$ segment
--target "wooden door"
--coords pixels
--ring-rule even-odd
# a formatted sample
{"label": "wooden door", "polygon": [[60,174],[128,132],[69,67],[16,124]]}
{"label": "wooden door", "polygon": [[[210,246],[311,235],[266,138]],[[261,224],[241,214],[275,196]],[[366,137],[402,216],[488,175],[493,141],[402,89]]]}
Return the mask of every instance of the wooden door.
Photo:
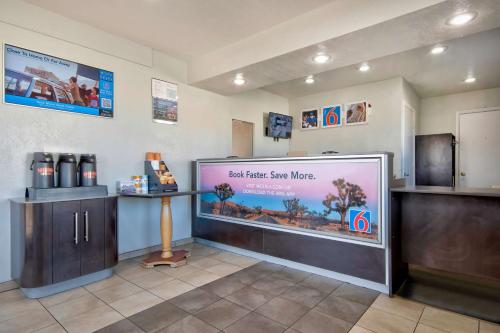
{"label": "wooden door", "polygon": [[85,275],[105,269],[105,245],[104,236],[105,232],[104,219],[104,207],[105,199],[92,199],[90,200],[81,200],[81,207],[82,225],[83,231],[81,235],[81,275]]}
{"label": "wooden door", "polygon": [[240,157],[253,157],[253,142],[254,124],[249,122],[233,119],[232,122],[232,155]]}
{"label": "wooden door", "polygon": [[53,217],[52,221],[53,229],[53,240],[52,244],[53,262],[53,283],[55,283],[78,277],[81,273],[80,264],[81,235],[83,231],[83,221],[80,212],[80,201],[67,201],[65,202],[57,202],[53,203]]}

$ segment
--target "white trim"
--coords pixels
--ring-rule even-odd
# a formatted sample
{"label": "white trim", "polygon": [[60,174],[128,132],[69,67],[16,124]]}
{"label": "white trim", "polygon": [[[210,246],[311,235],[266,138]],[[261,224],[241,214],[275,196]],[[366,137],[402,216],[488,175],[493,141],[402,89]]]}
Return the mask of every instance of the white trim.
{"label": "white trim", "polygon": [[374,290],[387,294],[388,294],[389,290],[388,286],[375,282],[328,270],[276,257],[231,246],[199,238],[195,238],[195,242],[238,254],[273,263],[300,270],[338,280]]}
{"label": "white trim", "polygon": [[[402,101],[401,118],[401,167],[400,176],[406,180],[405,171],[405,156],[406,158],[405,151],[405,124],[406,120],[405,113],[406,115],[405,109],[406,107],[412,111],[414,116],[414,124],[415,128],[414,135],[416,135],[416,110],[405,100]],[[413,160],[412,158],[413,164],[411,167],[411,177],[415,183],[415,144],[413,145],[412,150]],[[413,184],[404,184],[407,185],[415,185]],[[414,138],[414,143],[416,142]]]}
{"label": "white trim", "polygon": [[500,109],[500,105],[495,107],[489,107],[466,110],[458,111],[456,113],[456,134],[455,139],[456,143],[455,148],[455,156],[456,160],[455,171],[455,186],[460,186],[460,116],[465,114],[476,113],[486,112],[499,111]]}

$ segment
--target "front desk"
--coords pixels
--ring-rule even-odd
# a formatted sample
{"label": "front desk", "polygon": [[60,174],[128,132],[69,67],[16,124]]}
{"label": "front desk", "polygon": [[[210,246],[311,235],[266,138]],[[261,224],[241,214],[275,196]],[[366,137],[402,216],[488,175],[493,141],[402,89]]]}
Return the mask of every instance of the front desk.
{"label": "front desk", "polygon": [[193,190],[213,191],[199,196],[193,203],[193,237],[216,246],[230,246],[234,252],[252,251],[254,256],[270,261],[281,262],[286,259],[286,264],[388,293],[392,293],[390,267],[390,220],[388,212],[389,202],[389,181],[392,177],[392,154],[388,153],[285,158],[226,159],[199,160],[193,163]]}

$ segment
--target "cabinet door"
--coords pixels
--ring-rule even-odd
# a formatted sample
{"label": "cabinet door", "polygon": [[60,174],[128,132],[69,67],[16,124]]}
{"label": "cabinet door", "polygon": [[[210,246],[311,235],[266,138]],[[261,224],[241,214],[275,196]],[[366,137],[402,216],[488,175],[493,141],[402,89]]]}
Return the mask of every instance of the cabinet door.
{"label": "cabinet door", "polygon": [[105,267],[108,268],[115,266],[118,262],[118,242],[117,235],[118,237],[117,222],[117,198],[116,197],[112,198],[107,198],[105,205]]}
{"label": "cabinet door", "polygon": [[59,282],[80,276],[80,256],[81,236],[83,229],[83,222],[80,211],[80,201],[69,201],[65,202],[57,202],[53,203],[53,217],[52,221],[53,227],[53,241],[52,245],[53,261],[53,283]]}
{"label": "cabinet door", "polygon": [[104,236],[105,232],[104,225],[104,210],[105,199],[93,199],[89,200],[81,200],[81,209],[83,229],[81,240],[82,247],[81,252],[81,275],[83,275],[99,271],[105,269],[105,245]]}

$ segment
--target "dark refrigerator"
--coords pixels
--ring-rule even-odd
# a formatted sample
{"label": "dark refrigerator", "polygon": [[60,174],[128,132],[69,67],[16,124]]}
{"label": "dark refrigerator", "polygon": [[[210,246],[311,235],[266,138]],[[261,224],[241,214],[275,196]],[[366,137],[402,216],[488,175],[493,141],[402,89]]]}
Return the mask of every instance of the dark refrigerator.
{"label": "dark refrigerator", "polygon": [[455,137],[450,133],[444,133],[446,134],[420,135],[415,137],[415,184],[429,186],[455,186]]}

